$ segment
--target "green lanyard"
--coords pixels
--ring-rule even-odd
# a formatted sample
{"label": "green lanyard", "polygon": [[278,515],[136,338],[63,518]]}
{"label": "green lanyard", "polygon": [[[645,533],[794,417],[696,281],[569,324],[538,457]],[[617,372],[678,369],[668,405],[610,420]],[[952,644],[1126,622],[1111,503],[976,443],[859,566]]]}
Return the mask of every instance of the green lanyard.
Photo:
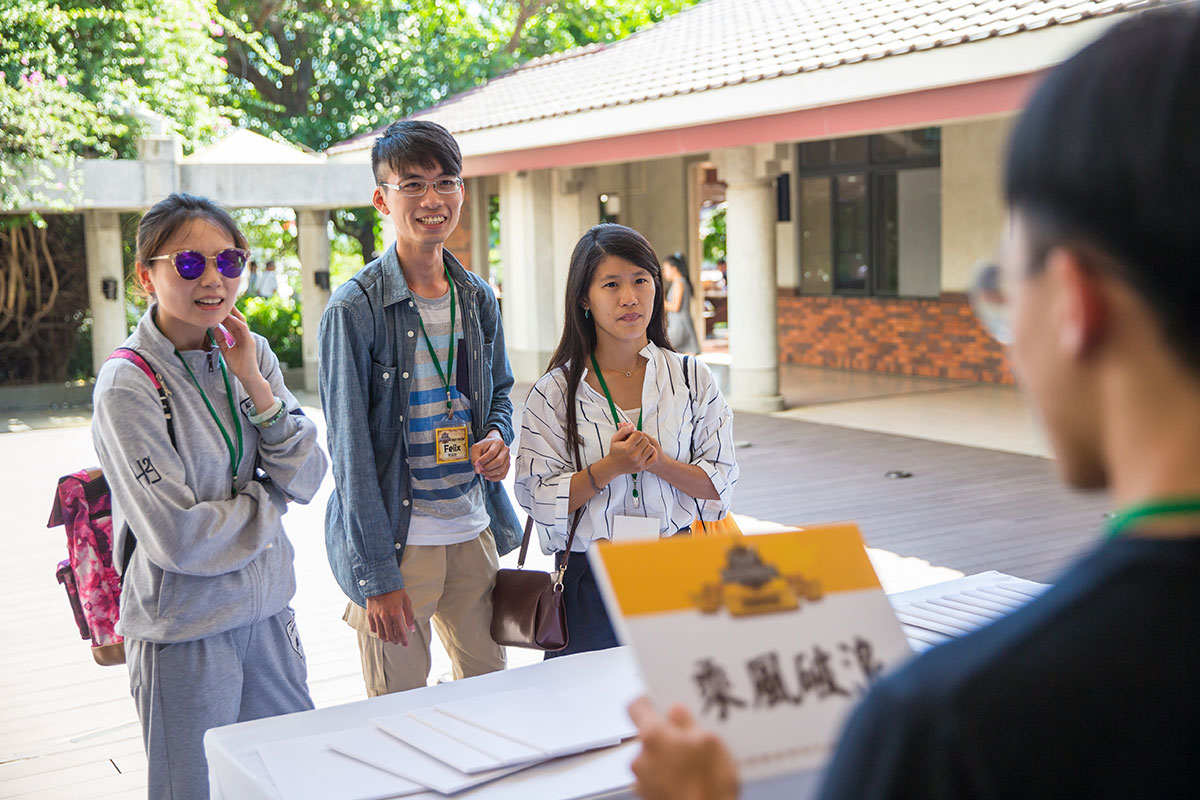
{"label": "green lanyard", "polygon": [[[606,383],[601,370],[597,362],[593,353],[591,356],[591,362],[606,398],[609,404],[615,426],[619,426],[620,420],[615,404]],[[638,473],[632,473],[630,477],[632,481],[632,495],[635,507],[640,505],[638,487]],[[639,416],[637,424],[637,430],[641,432],[643,423],[643,412],[639,409]]]}
{"label": "green lanyard", "polygon": [[1192,514],[1200,514],[1200,496],[1184,496],[1164,500],[1135,505],[1127,508],[1116,513],[1108,524],[1107,537],[1111,539],[1118,537],[1134,523],[1147,518],[1165,516],[1176,516]]}
{"label": "green lanyard", "polygon": [[454,332],[456,309],[455,288],[447,266],[444,271],[449,285],[450,299],[450,340],[448,357],[445,372],[443,372],[441,364],[418,311],[418,321],[430,355],[439,376],[445,388],[447,416],[453,419],[451,395],[451,378],[453,374],[454,354],[455,349]]}
{"label": "green lanyard", "polygon": [[[236,452],[230,436],[221,422],[212,405],[183,356],[175,348],[175,354],[183,364],[185,368],[202,397],[209,412],[221,433],[228,448],[231,460],[232,484],[232,494],[237,495],[236,483],[238,470],[243,454],[243,436],[241,427],[238,420],[238,411],[235,403],[224,360],[218,351],[217,358],[226,388],[228,402],[236,433],[237,444]],[[211,343],[217,346],[210,330],[208,336]]]}

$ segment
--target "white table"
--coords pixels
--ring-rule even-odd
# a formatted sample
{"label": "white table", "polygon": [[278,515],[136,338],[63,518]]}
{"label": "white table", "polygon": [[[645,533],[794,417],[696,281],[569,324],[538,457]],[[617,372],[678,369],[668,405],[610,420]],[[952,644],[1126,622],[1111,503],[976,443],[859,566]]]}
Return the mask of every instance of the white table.
{"label": "white table", "polygon": [[[597,684],[612,675],[635,671],[632,653],[627,647],[562,657],[524,667],[312,711],[230,725],[208,731],[204,739],[209,768],[210,789],[212,800],[279,799],[276,789],[256,748],[262,743],[310,735],[330,734],[370,725],[371,718],[490,693],[535,687],[557,692]],[[571,757],[594,776],[598,765],[613,775],[608,791],[586,795],[593,798],[628,798],[632,777],[627,767],[637,753],[637,742],[626,742],[621,753],[600,757],[598,753]],[[963,591],[1016,582],[1027,589],[1040,586],[993,571],[890,597],[899,613],[909,604]],[[816,789],[817,773],[791,774],[744,787],[742,800],[764,800],[777,797],[806,798]],[[455,795],[460,800],[489,797],[503,781],[536,774],[537,770],[562,772],[562,761],[531,768],[497,782]],[[927,648],[906,626],[906,630],[917,651]]]}

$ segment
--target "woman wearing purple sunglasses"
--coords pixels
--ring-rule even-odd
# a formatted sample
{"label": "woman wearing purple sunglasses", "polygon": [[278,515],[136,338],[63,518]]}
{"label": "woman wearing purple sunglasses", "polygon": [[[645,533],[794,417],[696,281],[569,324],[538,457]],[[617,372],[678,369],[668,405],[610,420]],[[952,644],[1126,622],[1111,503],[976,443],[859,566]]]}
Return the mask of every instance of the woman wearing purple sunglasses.
{"label": "woman wearing purple sunglasses", "polygon": [[[100,369],[94,393],[93,440],[113,498],[114,559],[123,575],[118,631],[125,639],[131,691],[136,703],[148,759],[149,798],[208,798],[203,736],[207,729],[240,721],[311,709],[304,656],[289,603],[295,591],[292,548],[280,520],[290,501],[307,502],[315,495],[328,464],[317,443],[317,432],[283,382],[278,361],[264,338],[251,332],[243,316],[233,308],[247,256],[246,241],[227,212],[204,198],[174,194],[151,208],[138,227],[136,279],[151,299],[150,307],[123,346],[143,357],[154,380],[134,361],[113,357]],[[166,403],[161,402],[156,382],[166,390]]]}

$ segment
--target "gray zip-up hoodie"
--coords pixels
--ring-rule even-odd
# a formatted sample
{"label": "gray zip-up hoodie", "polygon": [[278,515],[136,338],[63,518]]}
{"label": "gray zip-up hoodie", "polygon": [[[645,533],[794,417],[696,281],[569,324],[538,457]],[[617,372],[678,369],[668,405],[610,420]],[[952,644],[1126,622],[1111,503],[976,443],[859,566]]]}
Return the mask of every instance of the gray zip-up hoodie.
{"label": "gray zip-up hoodie", "polygon": [[[118,630],[124,637],[162,643],[194,640],[266,619],[284,609],[294,594],[293,550],[280,521],[290,499],[307,504],[317,491],[329,463],[317,443],[317,426],[299,412],[299,403],[283,383],[278,361],[264,338],[255,334],[260,370],[291,413],[267,429],[248,422],[254,405],[233,373],[229,375],[244,441],[235,497],[231,492],[230,454],[224,439],[172,345],[153,322],[150,309],[123,346],[138,350],[159,374],[169,396],[177,447],[172,447],[157,390],[138,366],[126,360],[110,359],[100,370],[94,392],[93,441],[113,499],[114,562],[120,565],[127,522],[138,543],[124,576]],[[181,352],[227,431],[236,440],[217,349]]]}

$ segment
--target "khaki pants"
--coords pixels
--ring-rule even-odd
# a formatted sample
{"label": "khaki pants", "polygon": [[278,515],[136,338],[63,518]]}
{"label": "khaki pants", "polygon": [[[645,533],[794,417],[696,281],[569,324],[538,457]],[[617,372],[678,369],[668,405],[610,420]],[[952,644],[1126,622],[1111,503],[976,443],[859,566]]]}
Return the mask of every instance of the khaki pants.
{"label": "khaki pants", "polygon": [[386,643],[371,633],[365,609],[352,602],[348,603],[343,619],[357,631],[364,679],[368,697],[426,686],[431,665],[431,621],[435,627],[452,661],[454,678],[459,679],[504,669],[506,664],[504,650],[492,640],[490,633],[492,610],[491,595],[498,566],[498,556],[491,531],[487,529],[472,541],[446,546],[407,546],[401,564],[401,571],[414,609],[417,631],[409,633],[408,646]]}

